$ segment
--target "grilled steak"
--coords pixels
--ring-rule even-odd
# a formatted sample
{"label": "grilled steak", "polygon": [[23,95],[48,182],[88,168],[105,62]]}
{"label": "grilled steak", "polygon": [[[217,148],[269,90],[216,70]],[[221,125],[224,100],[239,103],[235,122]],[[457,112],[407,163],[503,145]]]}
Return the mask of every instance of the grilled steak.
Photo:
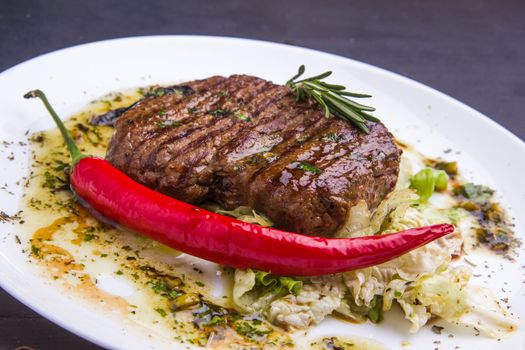
{"label": "grilled steak", "polygon": [[259,78],[243,75],[234,75],[227,78],[218,76],[183,84],[185,89],[151,94],[125,111],[115,124],[115,132],[110,143],[107,158],[111,163],[137,181],[149,187],[186,202],[195,203],[213,200],[229,210],[245,204],[265,214],[280,228],[310,235],[332,236],[345,222],[349,208],[363,200],[373,209],[393,188],[397,179],[401,152],[393,142],[392,136],[382,123],[366,122],[371,133],[365,134],[349,123],[336,118],[327,119],[318,104],[307,102],[297,102],[290,89]]}

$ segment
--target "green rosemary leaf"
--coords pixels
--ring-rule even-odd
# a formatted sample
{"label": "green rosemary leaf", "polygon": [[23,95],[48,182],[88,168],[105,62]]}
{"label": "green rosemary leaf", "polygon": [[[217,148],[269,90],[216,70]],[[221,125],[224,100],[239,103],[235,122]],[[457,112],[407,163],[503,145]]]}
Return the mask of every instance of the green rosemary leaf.
{"label": "green rosemary leaf", "polygon": [[375,111],[375,108],[369,106],[363,105],[345,98],[340,96],[335,93],[330,91],[327,94],[344,104],[355,108],[356,109],[363,111],[371,111],[369,112]]}
{"label": "green rosemary leaf", "polygon": [[343,96],[347,96],[359,98],[368,98],[372,97],[372,96],[368,94],[364,94],[356,93],[345,91],[337,91],[336,93]]}
{"label": "green rosemary leaf", "polygon": [[324,101],[321,94],[314,90],[315,91],[311,91],[311,95],[323,108],[325,112],[325,117],[328,118],[330,117],[330,110],[328,106]]}
{"label": "green rosemary leaf", "polygon": [[378,122],[381,121],[377,118],[363,111],[361,111],[361,115],[366,119],[373,122]]}
{"label": "green rosemary leaf", "polygon": [[319,81],[319,84],[328,89],[333,90],[338,90],[336,91],[345,90],[346,88],[346,87],[342,85],[330,84],[323,82]]}
{"label": "green rosemary leaf", "polygon": [[367,121],[374,122],[379,122],[379,119],[366,112],[371,112],[376,111],[374,107],[361,104],[347,97],[360,98],[369,98],[371,95],[346,91],[346,87],[342,85],[327,83],[321,80],[333,74],[330,71],[308,78],[296,80],[305,73],[305,65],[301,65],[296,75],[289,80],[286,84],[293,92],[298,101],[305,100],[310,98],[316,101],[323,109],[327,118],[333,115],[339,118],[352,123],[363,132],[368,133],[369,129],[366,124]]}
{"label": "green rosemary leaf", "polygon": [[324,100],[325,100],[329,102],[329,104],[333,105],[341,112],[355,120],[360,122],[364,122],[366,119],[361,116],[357,113],[356,114],[353,110],[343,103],[329,95],[324,95]]}
{"label": "green rosemary leaf", "polygon": [[301,65],[298,70],[298,73],[290,79],[287,83],[287,85],[292,82],[298,78],[303,74],[304,74],[305,70],[305,66],[303,65]]}
{"label": "green rosemary leaf", "polygon": [[306,81],[310,81],[319,80],[323,79],[331,75],[333,73],[330,71],[328,71],[319,75],[308,78],[302,80],[297,82],[298,83]]}

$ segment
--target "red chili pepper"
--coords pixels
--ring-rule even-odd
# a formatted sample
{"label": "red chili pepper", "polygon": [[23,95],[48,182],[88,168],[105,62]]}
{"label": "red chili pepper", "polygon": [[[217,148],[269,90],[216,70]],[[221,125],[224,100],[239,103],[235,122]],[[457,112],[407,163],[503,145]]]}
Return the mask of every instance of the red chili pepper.
{"label": "red chili pepper", "polygon": [[36,90],[25,95],[26,98],[40,97],[61,131],[72,157],[73,167],[70,179],[72,189],[82,204],[96,215],[101,215],[107,220],[147,236],[180,251],[224,265],[241,269],[252,268],[270,272],[275,275],[306,276],[329,274],[377,265],[397,257],[454,231],[453,225],[443,224],[406,230],[398,233],[354,238],[329,238],[308,236],[255,225],[217,214],[177,200],[148,188],[136,182],[114,167],[107,160],[82,155],[42,91]]}

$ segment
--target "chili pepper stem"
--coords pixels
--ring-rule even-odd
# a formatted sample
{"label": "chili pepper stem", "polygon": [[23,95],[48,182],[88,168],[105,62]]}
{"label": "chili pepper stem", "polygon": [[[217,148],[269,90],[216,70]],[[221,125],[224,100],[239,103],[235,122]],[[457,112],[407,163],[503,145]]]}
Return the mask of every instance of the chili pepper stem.
{"label": "chili pepper stem", "polygon": [[23,98],[40,98],[47,110],[49,112],[60,131],[63,137],[72,159],[72,165],[75,165],[78,161],[86,156],[79,150],[72,137],[66,128],[64,124],[51,105],[48,100],[46,96],[42,91],[37,89],[38,90],[33,90],[25,94]]}

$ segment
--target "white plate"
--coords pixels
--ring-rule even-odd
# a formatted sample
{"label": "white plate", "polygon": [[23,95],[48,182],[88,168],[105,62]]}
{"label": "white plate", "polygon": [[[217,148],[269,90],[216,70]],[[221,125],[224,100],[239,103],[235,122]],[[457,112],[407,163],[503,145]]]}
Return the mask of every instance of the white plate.
{"label": "white plate", "polygon": [[[73,113],[91,100],[113,90],[156,83],[170,83],[217,75],[244,73],[283,83],[294,73],[300,64],[306,64],[308,74],[334,70],[333,81],[347,85],[353,90],[367,92],[374,96],[372,102],[378,109],[377,113],[397,137],[413,144],[426,155],[458,160],[468,178],[496,189],[516,220],[516,231],[522,238],[525,219],[525,187],[522,182],[525,171],[525,144],[508,131],[476,111],[453,99],[428,87],[393,73],[353,60],[303,48],[242,39],[190,36],[158,36],[111,40],[73,47],[37,57],[0,74],[0,140],[23,140],[25,132],[51,127],[52,123],[39,103],[28,103],[22,97],[25,92],[35,88],[43,89],[63,117]],[[126,324],[119,324],[92,310],[86,305],[62,294],[53,286],[35,274],[15,240],[12,226],[0,223],[0,285],[18,299],[55,323],[93,342],[109,348],[129,349],[166,348],[166,342],[161,339],[151,339],[134,331]],[[353,334],[379,340],[393,349],[402,348],[401,341],[408,341],[413,349],[434,348],[433,341],[441,341],[440,349],[452,349],[457,345],[464,349],[524,349],[524,327],[500,342],[473,336],[472,332],[460,331],[454,338],[433,334],[428,326],[415,335],[408,333],[409,324],[395,311],[380,325],[354,325],[330,319],[310,331],[309,336],[324,334],[336,335]],[[523,318],[525,311],[524,261],[522,252],[519,263],[510,264],[505,261],[489,259],[490,269],[497,270],[490,281],[490,286],[501,298],[508,297],[513,310]],[[0,177],[2,184],[7,183],[14,193],[0,192],[0,209],[8,213],[17,212],[21,192],[14,183],[27,172],[27,156],[16,148],[14,161],[8,161],[6,151],[0,154]],[[473,281],[480,284],[488,283],[484,271],[483,276]],[[444,154],[445,149],[453,149],[452,153]]]}

